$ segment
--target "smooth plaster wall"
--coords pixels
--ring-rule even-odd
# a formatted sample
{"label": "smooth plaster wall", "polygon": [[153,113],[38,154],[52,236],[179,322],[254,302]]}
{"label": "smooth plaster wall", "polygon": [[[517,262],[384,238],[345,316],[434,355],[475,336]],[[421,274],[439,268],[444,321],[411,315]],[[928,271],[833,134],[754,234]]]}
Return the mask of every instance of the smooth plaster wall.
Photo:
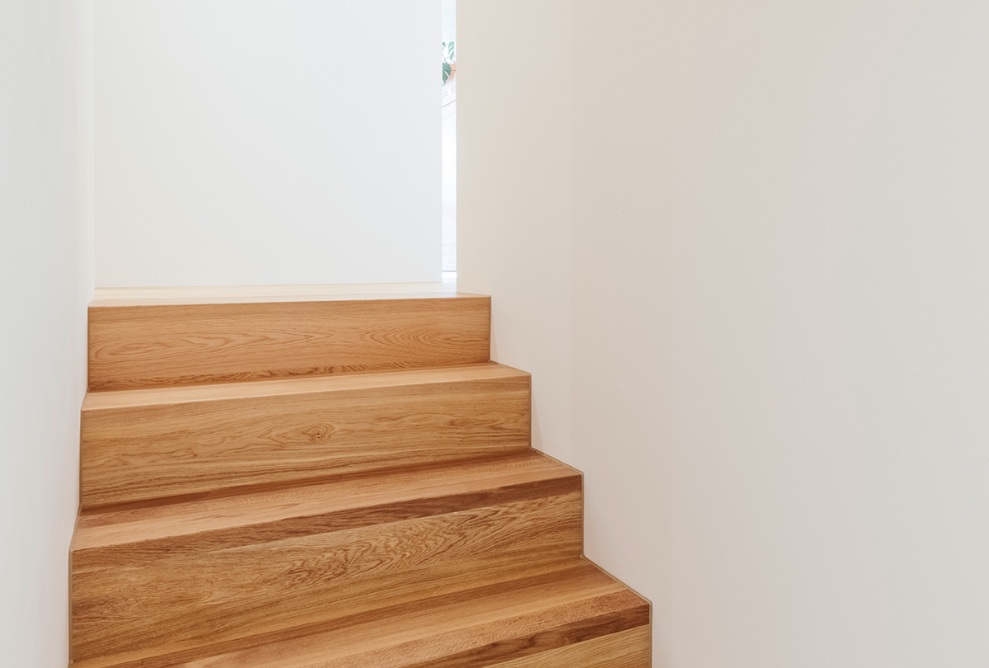
{"label": "smooth plaster wall", "polygon": [[[587,553],[655,602],[655,666],[678,668],[981,667],[989,660],[989,348],[989,44],[989,6],[975,2],[718,2],[506,3],[461,0],[461,193],[460,226],[461,288],[494,294],[498,358],[535,370],[534,383],[556,394],[533,402],[537,422],[555,427],[542,446],[586,473]],[[497,49],[499,33],[521,31],[533,11],[539,32],[561,33],[523,55]],[[523,75],[528,60],[569,65],[532,77]],[[513,93],[492,109],[490,95]]]}
{"label": "smooth plaster wall", "polygon": [[91,7],[86,0],[5,0],[0,3],[0,293],[0,348],[3,352],[3,372],[0,381],[0,537],[0,665],[21,668],[64,668],[68,661],[68,550],[78,506],[79,413],[86,380],[86,307],[93,290],[92,187],[92,80]]}
{"label": "smooth plaster wall", "polygon": [[102,286],[305,284],[439,281],[441,265],[441,151],[440,0],[95,0],[97,285]]}
{"label": "smooth plaster wall", "polygon": [[[572,27],[567,21],[572,0],[502,0],[485,4],[485,0],[458,0],[458,289],[492,295],[492,355],[496,360],[533,372],[533,444],[563,454],[571,446],[569,417],[571,261],[572,185],[569,157],[573,150],[572,60]],[[462,63],[469,71],[462,77]]]}

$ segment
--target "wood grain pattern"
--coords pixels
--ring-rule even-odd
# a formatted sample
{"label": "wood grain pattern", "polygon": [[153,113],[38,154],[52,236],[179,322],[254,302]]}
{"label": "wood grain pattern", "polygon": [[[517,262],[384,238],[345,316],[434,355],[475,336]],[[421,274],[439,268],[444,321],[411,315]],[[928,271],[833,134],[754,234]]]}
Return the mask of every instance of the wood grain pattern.
{"label": "wood grain pattern", "polygon": [[[643,634],[632,635],[627,632],[649,627],[649,604],[583,559],[536,576],[520,576],[364,614],[342,619],[303,635],[272,642],[249,638],[238,644],[217,645],[199,654],[173,655],[150,660],[141,667],[184,666],[191,668],[369,668],[474,668],[495,665],[539,666],[543,668],[648,668],[642,649]],[[131,661],[114,663],[82,663],[83,668],[135,668],[138,664]],[[611,651],[622,663],[603,663]],[[594,641],[609,637],[614,639],[610,647]],[[537,657],[549,657],[541,663],[524,663]]]}
{"label": "wood grain pattern", "polygon": [[382,473],[328,483],[212,499],[81,514],[71,545],[75,571],[106,564],[115,551],[138,551],[143,554],[217,550],[353,528],[379,523],[443,514],[459,510],[581,492],[581,473],[537,452],[529,450],[520,454],[496,459]]}
{"label": "wood grain pattern", "polygon": [[359,296],[312,285],[308,289],[264,288],[103,291],[90,308],[90,389],[82,410],[81,509],[70,553],[70,652],[73,668],[476,668],[650,668],[650,604],[582,557],[582,480],[579,472],[530,448],[530,379],[526,373],[489,362],[490,299],[456,294],[388,295],[380,285]]}
{"label": "wood grain pattern", "polygon": [[89,313],[89,389],[103,390],[210,383],[361,371],[444,366],[485,362],[489,359],[490,298],[464,295],[436,295],[420,298],[268,302],[257,303],[91,306]]}
{"label": "wood grain pattern", "polygon": [[603,636],[575,644],[567,645],[531,656],[496,664],[497,668],[649,668],[651,664],[651,628],[647,625]]}
{"label": "wood grain pattern", "polygon": [[[476,489],[444,497],[447,508],[426,501],[418,514],[410,503],[379,504],[374,512],[363,513],[363,527],[344,511],[292,521],[264,521],[235,530],[225,526],[212,532],[193,522],[184,528],[188,531],[154,540],[115,541],[103,549],[77,541],[72,561],[72,645],[76,660],[145,649],[177,651],[200,644],[282,629],[327,616],[380,605],[415,590],[422,596],[445,578],[459,580],[490,569],[522,568],[577,558],[581,551],[581,494],[550,483],[542,496],[531,484],[520,484],[501,493],[501,503],[471,507],[488,499]],[[556,473],[579,487],[579,477],[562,466]]]}
{"label": "wood grain pattern", "polygon": [[356,628],[373,621],[416,612],[432,606],[455,603],[463,604],[509,587],[534,586],[549,587],[560,580],[561,574],[584,566],[582,559],[576,561],[569,557],[563,560],[521,564],[500,565],[468,572],[452,572],[431,582],[426,590],[418,583],[405,583],[394,590],[389,598],[380,600],[374,606],[361,606],[359,601],[328,618],[322,615],[293,626],[231,639],[191,644],[181,648],[166,646],[78,660],[72,664],[73,668],[169,668],[202,659],[305,638],[311,635]]}
{"label": "wood grain pattern", "polygon": [[[191,662],[185,665],[196,668],[227,668],[249,665],[255,668],[367,668],[478,668],[495,664],[508,658],[528,656],[648,623],[648,608],[643,601],[613,581],[591,570],[575,570],[549,583],[539,586],[512,583],[498,590],[469,600],[424,607],[415,613],[380,619],[341,632],[331,631],[294,640]],[[565,668],[575,668],[582,664],[570,664]]]}
{"label": "wood grain pattern", "polygon": [[311,480],[329,476],[506,454],[526,450],[529,445],[529,375],[494,363],[467,367],[191,387],[90,393],[84,403],[82,416],[81,501],[84,509],[163,498],[215,494],[226,489]]}

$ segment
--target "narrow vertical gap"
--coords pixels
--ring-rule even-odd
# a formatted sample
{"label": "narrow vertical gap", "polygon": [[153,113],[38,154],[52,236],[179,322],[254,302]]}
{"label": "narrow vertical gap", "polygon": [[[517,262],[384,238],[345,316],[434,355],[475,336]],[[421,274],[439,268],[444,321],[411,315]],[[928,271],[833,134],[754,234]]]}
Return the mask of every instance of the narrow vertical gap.
{"label": "narrow vertical gap", "polygon": [[445,281],[455,279],[457,268],[456,241],[457,149],[457,117],[456,36],[456,0],[443,0],[442,5],[443,28],[442,32],[443,48],[443,75],[444,79],[442,99],[442,268]]}

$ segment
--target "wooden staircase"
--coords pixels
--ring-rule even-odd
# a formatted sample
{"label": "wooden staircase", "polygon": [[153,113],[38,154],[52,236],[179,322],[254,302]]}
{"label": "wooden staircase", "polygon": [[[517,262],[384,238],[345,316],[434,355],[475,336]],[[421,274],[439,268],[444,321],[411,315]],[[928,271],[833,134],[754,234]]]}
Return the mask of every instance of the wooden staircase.
{"label": "wooden staircase", "polygon": [[82,410],[80,515],[71,549],[71,665],[80,667],[425,668],[497,666],[504,668],[642,668],[650,665],[650,604],[582,557],[582,483],[580,473],[530,448],[530,380],[528,374],[489,361],[490,299],[466,295],[227,297],[222,304],[207,297],[152,294],[97,300],[90,308],[89,391]]}

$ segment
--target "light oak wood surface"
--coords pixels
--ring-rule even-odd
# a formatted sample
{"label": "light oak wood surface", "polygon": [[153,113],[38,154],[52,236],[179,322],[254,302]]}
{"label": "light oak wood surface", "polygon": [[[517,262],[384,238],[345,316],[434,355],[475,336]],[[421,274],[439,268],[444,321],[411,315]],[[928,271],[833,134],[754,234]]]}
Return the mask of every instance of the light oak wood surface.
{"label": "light oak wood surface", "polygon": [[293,668],[458,668],[488,666],[508,658],[529,656],[574,642],[648,624],[648,609],[643,601],[609,578],[589,567],[563,571],[557,579],[535,584],[515,583],[487,593],[480,593],[468,601],[459,598],[402,615],[372,621],[356,628],[330,632],[188,663],[196,668],[229,668],[248,665],[258,668],[289,666]]}
{"label": "light oak wood surface", "polygon": [[450,512],[465,507],[474,507],[581,491],[581,473],[531,449],[517,455],[417,469],[407,469],[344,479],[321,484],[179,503],[163,504],[120,510],[86,512],[79,517],[71,548],[76,568],[84,568],[91,551],[104,552],[120,547],[156,545],[158,550],[194,549],[207,543],[211,549],[271,541],[311,533],[352,528],[383,521]]}
{"label": "light oak wood surface", "polygon": [[133,511],[124,524],[142,524],[140,531],[113,531],[119,524],[82,522],[72,552],[73,646],[77,659],[163,646],[173,647],[238,637],[246,628],[265,633],[311,620],[320,610],[351,607],[356,598],[365,606],[386,600],[409,583],[427,589],[435,579],[493,568],[553,562],[580,556],[582,544],[580,478],[573,470],[528,454],[519,460],[481,466],[479,481],[469,482],[469,468],[422,474],[420,481],[403,488],[401,475],[371,483],[363,496],[356,481],[337,490],[334,484],[288,494],[238,497],[244,516],[237,514],[233,500],[142,520],[140,511]]}
{"label": "light oak wood surface", "polygon": [[642,625],[628,630],[601,636],[590,640],[568,645],[526,657],[496,664],[498,668],[646,668],[651,665],[651,634],[649,625]]}
{"label": "light oak wood surface", "polygon": [[213,494],[229,489],[317,479],[328,476],[507,454],[529,448],[529,374],[494,364],[476,366],[191,387],[89,393],[82,411],[81,500],[84,509],[170,497]]}
{"label": "light oak wood surface", "polygon": [[210,383],[360,371],[431,367],[486,362],[489,358],[490,298],[464,295],[432,296],[419,298],[265,302],[250,303],[108,306],[92,305],[89,312],[89,389],[103,390]]}
{"label": "light oak wood surface", "polygon": [[[160,668],[164,666],[186,666],[190,668],[230,668],[248,666],[255,668],[470,668],[496,665],[553,668],[648,668],[648,635],[628,633],[649,627],[649,604],[585,560],[577,560],[536,575],[520,573],[497,582],[477,582],[455,591],[311,627],[307,634],[278,640],[249,638],[237,643],[218,644],[195,652],[177,653],[140,663],[131,658],[112,663],[84,661],[82,668]],[[604,638],[613,638],[610,644],[595,642]],[[538,657],[547,657],[540,663],[531,662]],[[604,662],[608,658],[617,659],[614,664]]]}
{"label": "light oak wood surface", "polygon": [[70,650],[72,668],[478,668],[650,668],[650,603],[583,558],[582,479],[579,472],[530,448],[530,379],[527,373],[489,362],[490,300],[476,295],[388,295],[380,287],[361,297],[337,291],[241,288],[224,294],[207,289],[103,291],[90,310],[90,387],[81,412],[81,509],[70,552]]}

